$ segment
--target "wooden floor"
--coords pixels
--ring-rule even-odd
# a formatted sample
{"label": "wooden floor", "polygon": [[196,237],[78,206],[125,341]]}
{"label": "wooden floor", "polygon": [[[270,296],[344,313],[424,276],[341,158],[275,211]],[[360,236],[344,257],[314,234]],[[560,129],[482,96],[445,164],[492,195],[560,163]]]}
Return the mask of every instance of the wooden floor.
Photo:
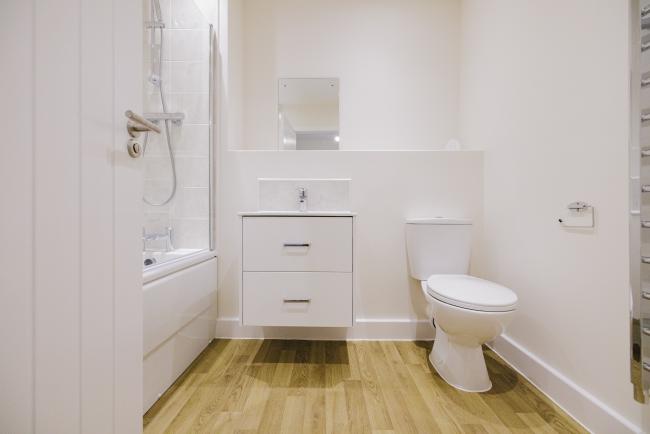
{"label": "wooden floor", "polygon": [[531,385],[509,368],[491,350],[484,351],[494,389],[486,393],[465,393],[448,386],[435,372],[428,362],[427,356],[432,344],[427,342],[358,342],[218,340],[213,342],[194,363],[144,416],[144,433],[338,433],[475,433],[510,432],[561,433],[586,432]]}

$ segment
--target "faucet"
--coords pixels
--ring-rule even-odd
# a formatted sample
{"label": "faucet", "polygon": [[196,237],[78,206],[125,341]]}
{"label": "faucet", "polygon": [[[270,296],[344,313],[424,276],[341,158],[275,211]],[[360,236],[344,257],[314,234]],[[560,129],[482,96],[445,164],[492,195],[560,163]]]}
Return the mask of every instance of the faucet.
{"label": "faucet", "polygon": [[307,189],[303,187],[300,187],[296,190],[298,190],[298,199],[299,209],[302,213],[307,211]]}
{"label": "faucet", "polygon": [[147,251],[146,245],[148,241],[153,241],[166,240],[166,245],[165,250],[170,251],[174,250],[173,243],[172,244],[173,236],[173,229],[171,226],[166,228],[166,233],[153,233],[147,234],[146,230],[143,226],[142,233],[143,251]]}

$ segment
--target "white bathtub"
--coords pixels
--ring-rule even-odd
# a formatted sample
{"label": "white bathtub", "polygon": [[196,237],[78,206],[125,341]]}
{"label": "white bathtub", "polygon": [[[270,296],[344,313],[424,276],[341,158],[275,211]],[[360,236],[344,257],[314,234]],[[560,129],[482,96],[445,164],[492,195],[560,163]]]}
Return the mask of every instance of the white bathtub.
{"label": "white bathtub", "polygon": [[217,262],[214,252],[198,251],[191,255],[181,255],[168,262],[145,268],[143,292],[143,411],[146,412],[160,396],[190,364],[214,337],[216,316]]}

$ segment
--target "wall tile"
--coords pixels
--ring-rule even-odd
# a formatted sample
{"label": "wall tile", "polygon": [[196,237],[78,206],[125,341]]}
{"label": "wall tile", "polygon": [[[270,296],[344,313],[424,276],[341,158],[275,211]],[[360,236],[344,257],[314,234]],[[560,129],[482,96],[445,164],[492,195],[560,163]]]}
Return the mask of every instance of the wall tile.
{"label": "wall tile", "polygon": [[209,183],[209,162],[207,157],[197,157],[177,156],[176,159],[177,164],[178,184],[182,187],[208,187]]}
{"label": "wall tile", "polygon": [[180,61],[171,63],[171,91],[175,93],[194,92],[207,93],[209,89],[209,65],[207,61]]}
{"label": "wall tile", "polygon": [[185,113],[186,117],[185,122],[189,124],[209,124],[209,96],[207,93],[203,94],[191,93],[180,93],[178,94],[172,94],[171,97],[173,111],[180,111]]}
{"label": "wall tile", "polygon": [[207,156],[209,153],[209,125],[189,124],[184,123],[182,127],[174,127],[172,133],[174,150],[177,155],[181,155],[185,154],[193,156]]}
{"label": "wall tile", "polygon": [[207,61],[209,58],[209,34],[208,30],[177,29],[167,31],[169,38],[169,44],[171,53],[170,60],[179,61]]}
{"label": "wall tile", "polygon": [[201,12],[195,4],[193,0],[171,0],[172,20],[172,28],[193,29],[207,26],[208,25],[207,21]]}
{"label": "wall tile", "polygon": [[206,219],[197,220],[187,219],[175,219],[171,222],[174,229],[174,248],[188,248],[205,249],[209,247],[209,221]]}
{"label": "wall tile", "polygon": [[177,196],[174,201],[173,215],[177,218],[205,219],[209,217],[209,189],[206,187],[183,187],[176,192]]}

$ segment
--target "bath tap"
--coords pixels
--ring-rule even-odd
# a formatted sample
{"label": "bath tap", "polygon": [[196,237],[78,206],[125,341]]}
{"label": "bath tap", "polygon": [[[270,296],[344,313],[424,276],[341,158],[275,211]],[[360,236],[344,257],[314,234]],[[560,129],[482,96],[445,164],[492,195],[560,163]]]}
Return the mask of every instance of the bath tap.
{"label": "bath tap", "polygon": [[153,233],[147,234],[145,229],[143,226],[142,233],[143,251],[147,251],[146,244],[149,241],[153,241],[166,240],[166,246],[165,250],[170,251],[174,250],[173,245],[173,227],[166,227],[166,233]]}
{"label": "bath tap", "polygon": [[302,213],[307,211],[307,191],[308,190],[303,187],[299,187],[298,190],[298,199],[299,209]]}

